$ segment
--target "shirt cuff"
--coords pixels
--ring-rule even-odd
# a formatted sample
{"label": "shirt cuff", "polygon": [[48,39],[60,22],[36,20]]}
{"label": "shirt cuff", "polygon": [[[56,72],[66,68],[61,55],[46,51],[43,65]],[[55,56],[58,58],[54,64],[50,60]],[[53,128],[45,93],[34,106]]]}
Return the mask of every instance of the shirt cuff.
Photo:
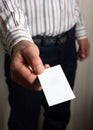
{"label": "shirt cuff", "polygon": [[76,28],[76,32],[75,33],[76,39],[81,40],[79,39],[84,39],[88,37],[87,34],[86,29],[83,25],[83,27],[80,27]]}
{"label": "shirt cuff", "polygon": [[6,45],[7,43],[6,47],[9,54],[11,55],[13,47],[19,42],[23,40],[26,40],[32,43],[34,43],[31,36],[29,32],[23,28],[17,28],[17,29],[9,31],[6,35],[6,43],[7,41]]}

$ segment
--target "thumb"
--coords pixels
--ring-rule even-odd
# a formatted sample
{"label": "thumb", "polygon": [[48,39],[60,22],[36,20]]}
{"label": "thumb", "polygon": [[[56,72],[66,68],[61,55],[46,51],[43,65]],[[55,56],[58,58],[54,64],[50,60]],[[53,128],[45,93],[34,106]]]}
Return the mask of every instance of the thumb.
{"label": "thumb", "polygon": [[86,51],[84,47],[80,47],[78,51],[78,60],[82,61],[86,59]]}
{"label": "thumb", "polygon": [[22,52],[23,55],[26,60],[28,65],[31,66],[33,72],[37,74],[43,73],[44,71],[44,66],[41,59],[39,55],[39,51],[38,47],[34,44],[31,44],[31,46],[29,46],[23,49]]}

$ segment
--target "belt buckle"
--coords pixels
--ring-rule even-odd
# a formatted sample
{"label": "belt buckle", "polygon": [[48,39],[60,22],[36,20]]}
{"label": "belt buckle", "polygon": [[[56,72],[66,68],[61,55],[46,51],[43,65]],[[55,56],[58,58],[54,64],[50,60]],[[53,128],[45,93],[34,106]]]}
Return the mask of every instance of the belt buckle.
{"label": "belt buckle", "polygon": [[57,42],[58,44],[62,44],[66,42],[67,40],[67,36],[66,35],[62,36],[62,35],[57,38]]}
{"label": "belt buckle", "polygon": [[43,43],[41,44],[46,45],[55,44],[56,40],[56,38],[52,36],[47,36],[44,34],[42,41]]}

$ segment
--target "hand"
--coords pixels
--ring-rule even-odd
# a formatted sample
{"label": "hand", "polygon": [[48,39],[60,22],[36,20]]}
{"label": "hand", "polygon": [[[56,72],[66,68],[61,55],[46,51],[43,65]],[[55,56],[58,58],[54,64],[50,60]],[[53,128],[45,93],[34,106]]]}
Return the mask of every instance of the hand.
{"label": "hand", "polygon": [[50,66],[48,65],[46,65],[44,66],[39,56],[39,51],[38,47],[34,44],[27,41],[22,41],[18,43],[16,44],[18,45],[15,45],[12,58],[11,67],[11,76],[12,80],[19,84],[20,85],[30,89],[33,90],[39,91],[42,90],[42,89],[38,80],[37,75],[38,74],[43,73],[45,69],[46,68]]}
{"label": "hand", "polygon": [[79,44],[78,53],[78,60],[82,61],[86,59],[89,55],[90,51],[90,47],[88,39],[87,38],[85,39],[78,40],[78,46]]}

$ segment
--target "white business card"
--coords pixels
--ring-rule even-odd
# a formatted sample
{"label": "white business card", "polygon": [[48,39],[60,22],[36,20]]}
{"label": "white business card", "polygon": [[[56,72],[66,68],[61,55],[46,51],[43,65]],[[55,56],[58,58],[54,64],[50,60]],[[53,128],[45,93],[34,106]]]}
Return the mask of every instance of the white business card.
{"label": "white business card", "polygon": [[66,101],[71,100],[75,98],[75,96],[70,86],[64,73],[60,65],[56,65],[58,66],[51,67],[45,70],[44,73],[43,73],[39,75],[38,76],[40,82],[45,95],[47,101],[49,106],[52,106]]}

